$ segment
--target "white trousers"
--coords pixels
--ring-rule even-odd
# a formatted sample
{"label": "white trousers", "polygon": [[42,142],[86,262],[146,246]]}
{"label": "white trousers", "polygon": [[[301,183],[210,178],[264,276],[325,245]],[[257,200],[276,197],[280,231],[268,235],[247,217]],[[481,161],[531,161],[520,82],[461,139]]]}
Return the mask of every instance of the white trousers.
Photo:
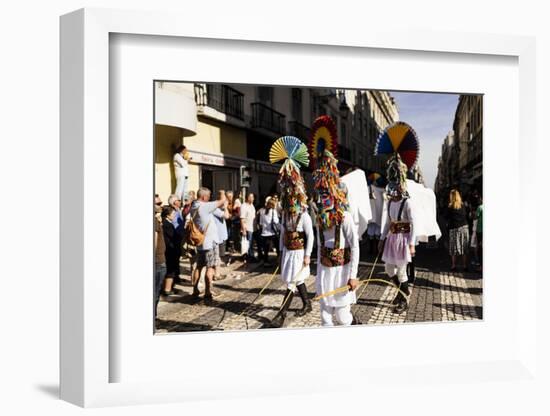
{"label": "white trousers", "polygon": [[176,188],[174,194],[178,196],[182,202],[183,205],[183,200],[186,195],[187,191],[187,176],[183,175],[180,175],[176,177]]}
{"label": "white trousers", "polygon": [[385,266],[385,271],[388,275],[390,277],[397,275],[398,279],[400,283],[403,283],[408,281],[407,272],[407,265],[399,266],[392,264],[386,263]]}
{"label": "white trousers", "polygon": [[320,304],[322,326],[334,326],[333,320],[333,316],[335,317],[338,325],[351,325],[353,318],[351,311],[351,305],[348,305],[340,307],[333,307],[326,305],[323,301]]}

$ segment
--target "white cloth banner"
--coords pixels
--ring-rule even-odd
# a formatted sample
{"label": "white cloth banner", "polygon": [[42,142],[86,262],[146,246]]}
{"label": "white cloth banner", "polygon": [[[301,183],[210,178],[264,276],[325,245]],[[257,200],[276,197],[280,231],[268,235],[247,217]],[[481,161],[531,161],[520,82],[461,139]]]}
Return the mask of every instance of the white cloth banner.
{"label": "white cloth banner", "polygon": [[374,185],[371,185],[371,188],[374,195],[374,199],[370,199],[370,204],[372,215],[372,219],[368,222],[378,224],[381,228],[382,224],[382,214],[384,209],[385,195],[385,189],[378,187]]}
{"label": "white cloth banner", "polygon": [[[410,202],[412,207],[414,220],[413,226],[415,231],[416,239],[415,244],[422,242],[428,242],[429,236],[435,236],[437,241],[441,236],[441,232],[437,222],[436,209],[436,197],[433,190],[411,180],[407,180],[407,189],[410,196]],[[382,216],[382,230],[388,218],[387,209],[387,204],[384,204]]]}
{"label": "white cloth banner", "polygon": [[341,177],[342,182],[346,185],[348,192],[348,201],[353,220],[360,240],[365,231],[367,230],[368,222],[372,219],[372,215],[369,194],[369,190],[365,173],[362,169],[357,169]]}

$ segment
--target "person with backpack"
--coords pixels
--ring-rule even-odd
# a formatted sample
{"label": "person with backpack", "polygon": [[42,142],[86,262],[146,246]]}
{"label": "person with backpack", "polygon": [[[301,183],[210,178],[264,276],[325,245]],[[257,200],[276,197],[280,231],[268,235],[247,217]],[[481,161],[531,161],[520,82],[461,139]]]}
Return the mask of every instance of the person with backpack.
{"label": "person with backpack", "polygon": [[258,215],[258,221],[260,229],[260,253],[265,267],[270,267],[271,265],[269,261],[269,254],[274,246],[278,247],[279,227],[279,216],[276,210],[273,198],[269,197],[266,200],[265,206],[260,209]]}
{"label": "person with backpack", "polygon": [[218,246],[219,242],[219,238],[218,229],[215,222],[214,213],[218,208],[225,207],[226,203],[225,193],[221,195],[219,200],[210,202],[211,192],[208,188],[201,187],[197,193],[197,198],[192,204],[189,221],[186,234],[189,242],[197,247],[197,264],[192,276],[193,290],[193,296],[197,298],[200,294],[198,287],[202,268],[206,267],[205,286],[205,290],[204,299],[208,301],[217,295],[212,289],[212,284],[215,273],[215,268],[218,262],[219,256]]}

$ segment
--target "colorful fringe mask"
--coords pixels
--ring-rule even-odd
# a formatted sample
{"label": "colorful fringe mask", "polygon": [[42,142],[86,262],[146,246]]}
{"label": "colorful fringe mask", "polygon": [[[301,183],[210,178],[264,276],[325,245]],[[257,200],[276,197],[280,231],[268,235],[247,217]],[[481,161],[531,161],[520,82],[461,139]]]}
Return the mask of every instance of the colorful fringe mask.
{"label": "colorful fringe mask", "polygon": [[337,161],[330,151],[325,150],[317,162],[317,168],[313,173],[315,192],[315,200],[317,207],[317,222],[320,228],[325,230],[342,223],[345,211],[348,209],[347,196],[347,191],[345,186],[340,180],[340,175],[337,166]]}
{"label": "colorful fringe mask", "polygon": [[407,175],[407,165],[403,163],[399,154],[396,153],[388,160],[387,171],[388,184],[386,188],[387,196],[390,197],[399,197],[408,198],[407,185],[406,181]]}
{"label": "colorful fringe mask", "polygon": [[290,214],[295,214],[300,212],[307,207],[307,198],[304,181],[300,173],[300,165],[306,166],[309,165],[309,158],[307,148],[299,139],[293,136],[285,136],[276,140],[272,146],[270,152],[270,159],[271,163],[275,163],[286,158],[279,172],[279,184],[281,191],[281,201],[283,209]]}

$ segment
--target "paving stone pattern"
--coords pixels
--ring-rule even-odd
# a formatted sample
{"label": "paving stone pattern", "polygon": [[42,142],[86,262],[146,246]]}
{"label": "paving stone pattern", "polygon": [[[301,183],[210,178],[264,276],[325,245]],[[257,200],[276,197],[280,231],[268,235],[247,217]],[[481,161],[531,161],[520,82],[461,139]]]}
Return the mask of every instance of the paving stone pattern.
{"label": "paving stone pattern", "polygon": [[[275,267],[265,268],[260,264],[243,265],[237,262],[224,271],[229,277],[215,282],[215,289],[220,295],[208,303],[200,297],[196,299],[191,296],[192,288],[187,279],[177,286],[178,294],[162,298],[158,309],[157,333],[211,330],[222,330],[227,331],[266,328],[279,309],[285,293],[286,287],[275,273]],[[451,272],[443,264],[442,252],[426,250],[420,253],[411,292],[408,310],[400,314],[394,313],[391,303],[397,292],[393,286],[379,282],[370,282],[352,309],[352,313],[363,324],[369,325],[392,324],[413,322],[478,320],[482,318],[482,281],[480,272]],[[293,300],[284,326],[297,328],[321,326],[319,302],[313,302],[313,312],[297,318],[293,313],[303,305],[297,294]],[[371,272],[373,259],[365,255],[359,269],[359,279],[367,279]],[[311,299],[315,294],[315,267],[312,267],[312,275],[305,281]],[[389,281],[383,270],[383,264],[377,264],[372,277]],[[188,265],[183,264],[182,276],[188,275]],[[265,287],[262,296],[258,297],[259,293]]]}

